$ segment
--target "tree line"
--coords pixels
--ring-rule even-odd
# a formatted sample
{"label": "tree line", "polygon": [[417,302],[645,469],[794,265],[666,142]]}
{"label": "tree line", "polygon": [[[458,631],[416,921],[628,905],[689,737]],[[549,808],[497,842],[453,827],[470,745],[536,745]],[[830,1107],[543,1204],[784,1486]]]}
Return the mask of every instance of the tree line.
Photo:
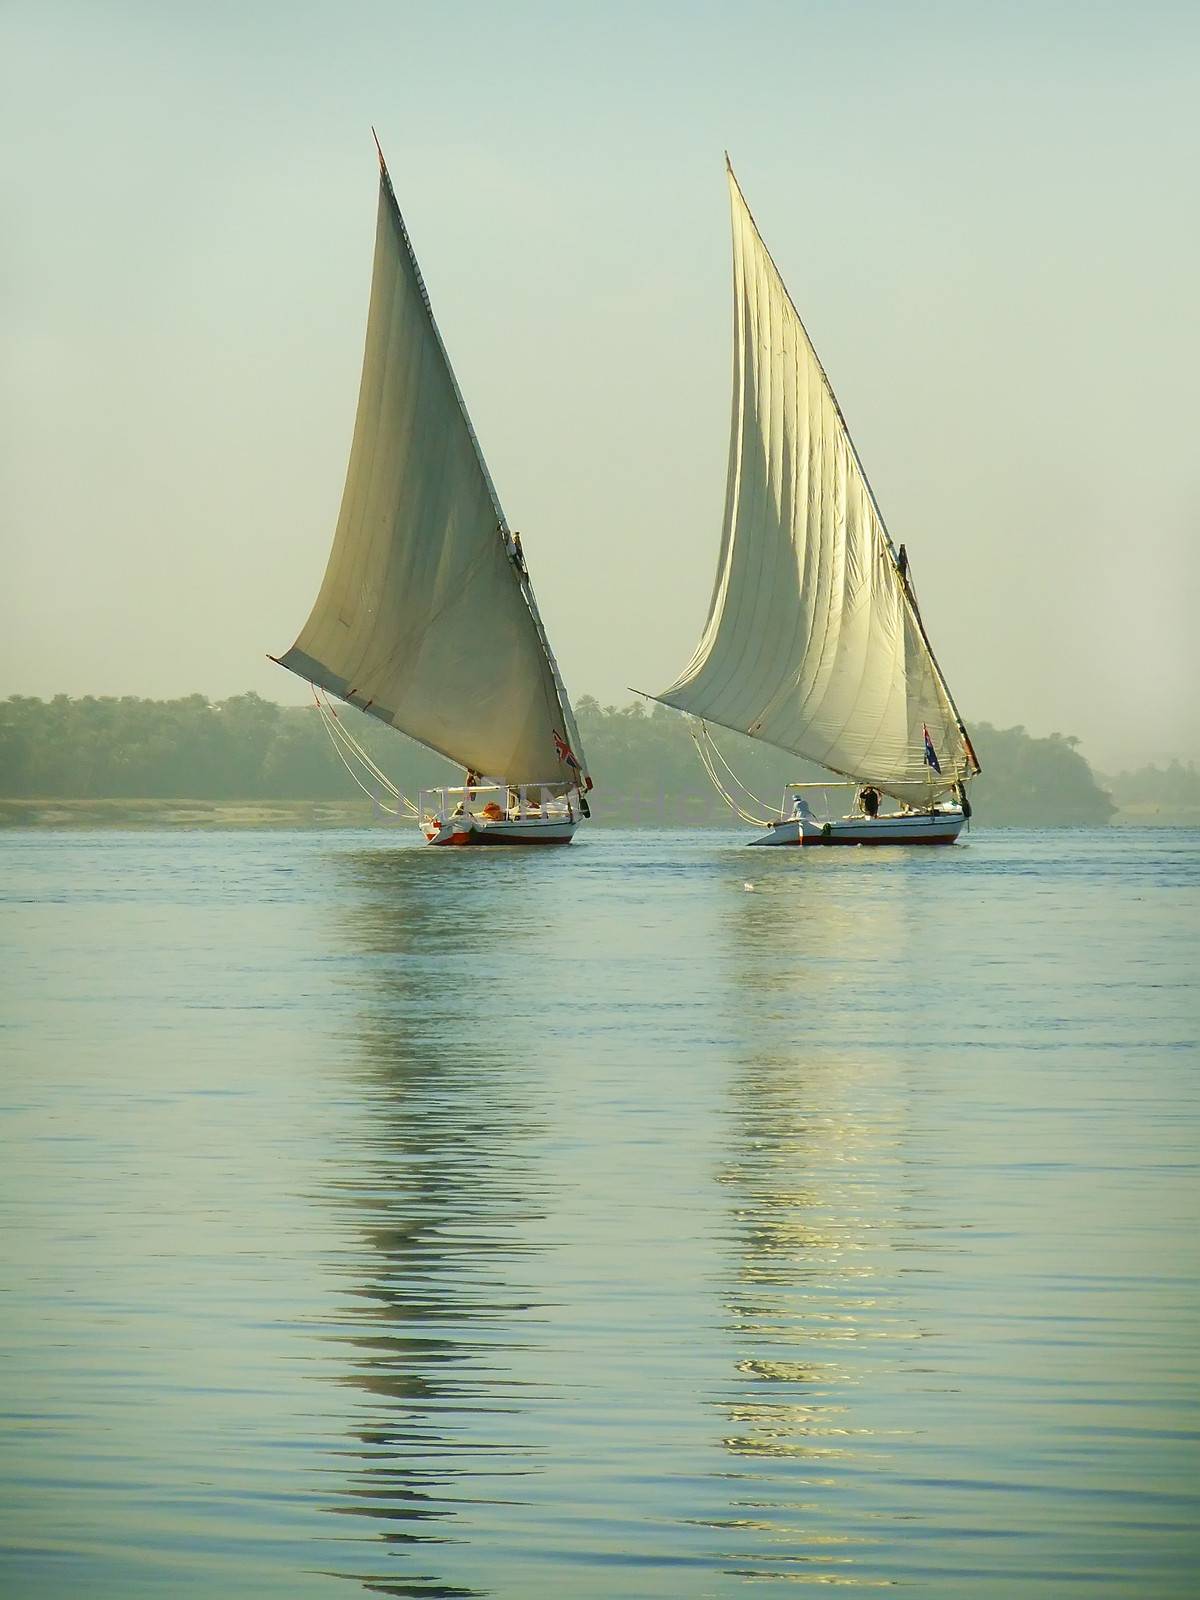
{"label": "tree line", "polygon": [[[283,707],[249,692],[214,704],[200,694],[172,700],[96,697],[12,698],[0,704],[0,798],[252,800],[340,800],[357,794],[314,707]],[[719,825],[731,821],[729,809],[712,788],[699,762],[685,718],[658,705],[603,706],[586,696],[576,706],[581,736],[596,785],[592,806],[597,820],[628,825]],[[977,820],[998,825],[1080,825],[1106,822],[1116,808],[1069,736],[1032,737],[1024,728],[998,729],[984,723],[971,731],[985,773],[971,788]],[[412,796],[421,787],[462,781],[458,769],[370,717],[340,706],[339,714],[390,779]],[[778,807],[784,783],[827,776],[784,753],[737,735],[714,730],[716,744],[744,787],[737,791],[749,810]]]}
{"label": "tree line", "polygon": [[1103,783],[1122,810],[1137,820],[1184,823],[1200,826],[1200,772],[1192,762],[1185,765],[1175,758],[1163,767],[1153,764],[1103,779]]}

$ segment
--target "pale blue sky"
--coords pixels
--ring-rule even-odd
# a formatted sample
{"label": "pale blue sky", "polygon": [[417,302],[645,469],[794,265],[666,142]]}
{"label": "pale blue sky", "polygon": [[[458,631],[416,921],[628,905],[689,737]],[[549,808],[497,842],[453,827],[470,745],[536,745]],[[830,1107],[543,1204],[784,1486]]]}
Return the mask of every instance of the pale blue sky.
{"label": "pale blue sky", "polygon": [[511,522],[522,529],[544,614],[571,692],[624,700],[626,684],[661,688],[689,657],[706,611],[719,535],[729,420],[730,299],[725,147],[831,376],[895,538],[906,541],[934,642],[966,717],[1077,733],[1100,766],[1200,752],[1194,609],[1200,585],[1200,473],[1196,413],[1200,7],[1162,4],[387,4],[6,4],[0,11],[0,190],[8,223],[0,302],[4,585],[0,602],[0,693],[304,693],[263,655],[290,644],[317,589],[336,515],[355,405],[371,256],[376,175],[369,126],[378,127],[449,348]]}

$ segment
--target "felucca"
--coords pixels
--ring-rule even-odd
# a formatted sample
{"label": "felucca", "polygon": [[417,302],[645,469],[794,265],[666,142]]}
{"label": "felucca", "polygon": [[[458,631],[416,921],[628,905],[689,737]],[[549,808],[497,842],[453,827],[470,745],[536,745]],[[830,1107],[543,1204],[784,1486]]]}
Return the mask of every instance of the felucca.
{"label": "felucca", "polygon": [[[970,813],[965,784],[981,770],[920,616],[904,546],[895,548],[850,436],[835,395],[726,159],[732,210],[734,282],[734,391],[725,515],[717,576],[705,631],[692,659],[675,683],[655,698],[690,715],[701,760],[714,784],[742,818],[763,828],[755,845],[953,844]],[[738,731],[821,765],[860,792],[850,814],[818,816],[803,791],[842,787],[838,784],[789,784],[778,816],[757,816],[726,785],[737,781],[709,734],[708,723]],[[883,795],[899,803],[885,811]]]}
{"label": "felucca", "polygon": [[[568,844],[589,810],[585,794],[590,787],[575,719],[539,614],[519,537],[508,525],[447,355],[381,150],[374,268],[358,408],[343,499],[327,570],[311,615],[292,648],[276,661],[311,684],[339,754],[362,788],[377,793],[380,784],[417,817],[428,841],[438,846]],[[464,768],[463,783],[424,791],[413,806],[383,775],[329,703],[328,695],[367,712]]]}

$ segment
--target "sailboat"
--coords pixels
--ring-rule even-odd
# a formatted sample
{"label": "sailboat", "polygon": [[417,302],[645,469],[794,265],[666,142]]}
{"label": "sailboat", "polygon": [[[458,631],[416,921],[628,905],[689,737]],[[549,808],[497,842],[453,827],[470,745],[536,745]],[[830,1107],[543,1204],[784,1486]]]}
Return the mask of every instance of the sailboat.
{"label": "sailboat", "polygon": [[[716,580],[703,637],[682,675],[656,699],[689,715],[704,767],[737,814],[762,828],[753,845],[949,844],[956,840],[970,813],[965,784],[981,770],[921,618],[904,545],[894,546],[823,368],[726,158],[732,213],[734,282],[734,388],[724,525]],[[712,739],[710,724],[737,731],[813,762],[837,776],[831,783],[789,785],[777,815],[748,810],[731,768]],[[843,786],[857,792],[848,811],[830,804],[820,817],[805,790],[832,792]]]}
{"label": "sailboat", "polygon": [[275,661],[311,684],[341,758],[367,791],[387,781],[330,703],[330,696],[374,716],[463,768],[463,782],[422,791],[416,805],[389,786],[436,846],[566,844],[589,812],[586,792],[591,789],[575,718],[537,607],[520,538],[505,516],[451,366],[377,138],[380,174],[374,264],[359,401],[341,509],[325,576],[309,618],[292,648]]}

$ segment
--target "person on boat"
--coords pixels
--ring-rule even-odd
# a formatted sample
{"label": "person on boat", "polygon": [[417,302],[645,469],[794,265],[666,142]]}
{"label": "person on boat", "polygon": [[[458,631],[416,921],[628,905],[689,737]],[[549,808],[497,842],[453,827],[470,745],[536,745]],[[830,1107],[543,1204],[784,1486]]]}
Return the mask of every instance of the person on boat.
{"label": "person on boat", "polygon": [[872,786],[863,786],[859,796],[859,804],[863,813],[868,819],[873,820],[878,816],[881,800],[880,792]]}
{"label": "person on boat", "polygon": [[815,820],[815,815],[810,805],[802,794],[798,793],[794,796],[791,816],[793,820]]}

